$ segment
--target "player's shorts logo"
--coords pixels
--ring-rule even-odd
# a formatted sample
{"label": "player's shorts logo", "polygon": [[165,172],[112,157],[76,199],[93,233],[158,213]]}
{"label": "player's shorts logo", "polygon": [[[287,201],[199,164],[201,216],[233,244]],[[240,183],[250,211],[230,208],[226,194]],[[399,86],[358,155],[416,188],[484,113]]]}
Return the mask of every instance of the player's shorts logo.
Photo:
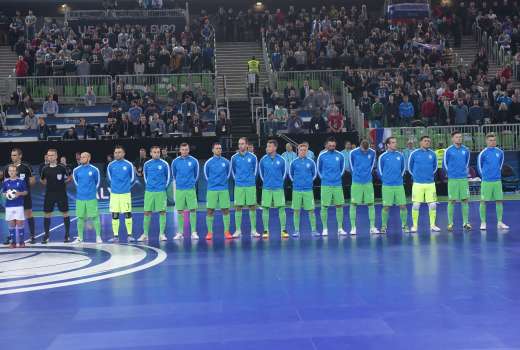
{"label": "player's shorts logo", "polygon": [[21,174],[19,175],[21,180],[24,180],[25,178],[25,174]]}
{"label": "player's shorts logo", "polygon": [[129,274],[152,267],[159,264],[165,260],[168,254],[159,249],[142,245],[105,245],[85,244],[75,247],[66,246],[59,244],[46,246],[48,247],[28,248],[21,250],[12,250],[8,248],[0,248],[0,295],[17,293],[68,286],[107,279]]}

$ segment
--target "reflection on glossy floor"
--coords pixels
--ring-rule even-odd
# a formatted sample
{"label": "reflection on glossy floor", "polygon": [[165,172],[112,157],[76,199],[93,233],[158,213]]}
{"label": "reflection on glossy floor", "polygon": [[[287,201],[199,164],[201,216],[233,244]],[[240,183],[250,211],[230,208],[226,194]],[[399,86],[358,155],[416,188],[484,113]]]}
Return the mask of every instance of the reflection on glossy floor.
{"label": "reflection on glossy floor", "polygon": [[[221,228],[214,242],[148,243],[152,248],[127,246],[116,248],[109,244],[72,247],[57,243],[43,248],[39,244],[25,251],[0,248],[0,349],[226,349],[325,349],[520,349],[519,322],[520,318],[520,224],[516,219],[520,209],[520,202],[506,202],[504,219],[512,228],[506,233],[495,230],[431,234],[427,232],[411,235],[399,233],[397,220],[385,236],[370,236],[366,227],[366,210],[360,209],[358,237],[339,239],[333,234],[327,239],[311,238],[307,228],[299,240],[279,241],[277,222],[273,222],[271,241],[252,241],[247,237],[231,242],[223,242]],[[471,215],[473,227],[478,227],[478,207],[472,204]],[[6,294],[23,285],[36,290]],[[61,227],[52,232],[57,241],[64,234]],[[446,228],[446,213],[439,215],[441,228]],[[103,225],[110,231],[110,217],[103,216]],[[136,215],[134,226],[137,232],[142,218]],[[173,233],[172,222],[168,222],[168,236]],[[329,233],[336,232],[332,217]],[[153,223],[152,238],[158,227]],[[57,217],[52,224],[61,224]]]}

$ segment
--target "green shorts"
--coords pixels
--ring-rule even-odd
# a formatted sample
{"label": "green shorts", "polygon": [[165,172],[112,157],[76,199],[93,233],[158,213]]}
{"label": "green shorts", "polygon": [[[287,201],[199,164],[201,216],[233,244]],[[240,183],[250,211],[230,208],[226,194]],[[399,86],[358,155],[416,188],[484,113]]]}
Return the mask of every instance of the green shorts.
{"label": "green shorts", "polygon": [[448,179],[448,196],[449,200],[466,200],[470,197],[469,190],[469,183],[467,179]]}
{"label": "green shorts", "polygon": [[325,206],[325,207],[333,205],[344,205],[345,201],[342,186],[321,186],[320,194],[321,206]]}
{"label": "green shorts", "polygon": [[287,204],[285,202],[285,198],[284,189],[274,190],[263,189],[262,191],[262,195],[261,206],[267,208],[273,207],[276,208],[283,207]]}
{"label": "green shorts", "polygon": [[237,206],[253,206],[257,205],[256,194],[256,186],[251,186],[249,187],[235,187],[234,192],[234,205]]}
{"label": "green shorts", "polygon": [[299,210],[303,207],[304,210],[309,211],[315,209],[314,196],[312,189],[311,191],[293,191],[292,194],[292,209],[295,210]]}
{"label": "green shorts", "polygon": [[98,203],[99,202],[95,199],[91,199],[93,200],[76,200],[76,216],[82,218],[93,218],[99,216]]}
{"label": "green shorts", "polygon": [[131,195],[130,193],[116,194],[111,193],[110,197],[109,208],[110,212],[115,213],[124,213],[131,212],[132,210],[132,204]]}
{"label": "green shorts", "polygon": [[153,192],[145,191],[144,198],[144,212],[165,212],[167,209],[167,195],[165,191],[161,192]]}
{"label": "green shorts", "polygon": [[229,191],[227,190],[208,190],[207,193],[207,200],[206,207],[209,209],[216,209],[218,208],[223,209],[229,209],[230,207],[230,200]]}
{"label": "green shorts", "polygon": [[387,185],[382,185],[382,196],[383,206],[390,206],[397,205],[402,206],[406,205],[406,196],[404,188],[402,185],[393,185],[395,186]]}
{"label": "green shorts", "polygon": [[177,211],[190,210],[195,210],[198,206],[197,197],[195,189],[191,189],[181,190],[177,189],[175,193],[175,203]]}
{"label": "green shorts", "polygon": [[356,183],[353,182],[351,188],[351,204],[374,204],[374,188],[372,183],[368,183],[364,184]]}
{"label": "green shorts", "polygon": [[437,202],[437,197],[435,183],[429,183],[425,184],[419,183],[414,183],[412,187],[412,202],[421,203],[432,203]]}
{"label": "green shorts", "polygon": [[486,201],[499,201],[503,200],[502,180],[497,180],[499,181],[482,181],[481,186],[481,200]]}

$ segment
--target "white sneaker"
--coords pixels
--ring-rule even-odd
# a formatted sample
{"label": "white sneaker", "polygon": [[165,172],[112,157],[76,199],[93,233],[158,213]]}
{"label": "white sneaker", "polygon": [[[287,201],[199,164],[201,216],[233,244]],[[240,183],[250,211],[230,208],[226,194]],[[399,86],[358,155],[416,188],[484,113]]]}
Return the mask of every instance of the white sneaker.
{"label": "white sneaker", "polygon": [[497,224],[497,228],[501,230],[508,230],[509,228],[509,226],[502,222],[498,222]]}
{"label": "white sneaker", "polygon": [[350,232],[350,235],[357,235],[356,227],[353,227]]}
{"label": "white sneaker", "polygon": [[241,234],[241,232],[242,231],[238,230],[231,236],[234,238],[240,238]]}
{"label": "white sneaker", "polygon": [[432,230],[430,231],[438,232],[442,231],[441,230],[438,226],[434,225],[431,225],[430,229]]}
{"label": "white sneaker", "polygon": [[371,227],[370,229],[370,233],[373,234],[378,234],[381,232],[375,227]]}
{"label": "white sneaker", "polygon": [[482,222],[480,226],[480,230],[486,230],[487,228],[486,223],[484,222]]}
{"label": "white sneaker", "polygon": [[300,236],[300,235],[299,231],[294,231],[292,235],[293,238],[299,238]]}
{"label": "white sneaker", "polygon": [[71,240],[70,244],[80,244],[82,242],[80,238],[78,237],[77,237],[72,241]]}
{"label": "white sneaker", "polygon": [[143,234],[136,240],[139,242],[143,242],[148,240],[148,237],[144,234]]}
{"label": "white sneaker", "polygon": [[320,235],[320,233],[316,231],[311,231],[311,236],[315,237],[319,237]]}
{"label": "white sneaker", "polygon": [[262,235],[255,230],[251,232],[251,236],[254,238],[260,238]]}
{"label": "white sneaker", "polygon": [[347,234],[347,233],[343,228],[339,228],[341,229],[338,229],[338,235],[342,236],[346,236]]}
{"label": "white sneaker", "polygon": [[408,232],[414,233],[417,232],[417,227],[415,226],[411,226]]}
{"label": "white sneaker", "polygon": [[183,238],[183,234],[179,232],[174,236],[174,240],[182,240]]}
{"label": "white sneaker", "polygon": [[328,236],[328,229],[323,229],[322,232],[322,234],[320,235],[324,236]]}
{"label": "white sneaker", "polygon": [[96,236],[96,243],[98,244],[102,244],[103,242],[102,238],[100,236]]}
{"label": "white sneaker", "polygon": [[191,239],[194,240],[198,240],[199,238],[198,233],[197,235],[197,231],[196,233],[195,231],[191,233]]}
{"label": "white sneaker", "polygon": [[166,241],[168,240],[166,235],[164,234],[160,234],[159,239],[161,241]]}

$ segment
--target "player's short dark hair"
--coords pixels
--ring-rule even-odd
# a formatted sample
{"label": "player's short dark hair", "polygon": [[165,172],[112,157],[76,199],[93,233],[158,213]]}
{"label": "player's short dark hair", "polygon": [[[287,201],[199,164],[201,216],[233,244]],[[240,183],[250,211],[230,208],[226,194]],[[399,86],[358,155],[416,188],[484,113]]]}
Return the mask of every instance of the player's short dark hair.
{"label": "player's short dark hair", "polygon": [[53,152],[57,154],[58,154],[58,153],[57,149],[51,148],[47,150],[47,154],[49,152]]}
{"label": "player's short dark hair", "polygon": [[421,141],[425,139],[431,139],[430,136],[426,135],[425,135],[421,136],[421,137],[419,141]]}
{"label": "player's short dark hair", "polygon": [[243,140],[247,143],[245,144],[249,144],[249,141],[247,137],[241,137],[240,136],[239,141],[242,140]]}
{"label": "player's short dark hair", "polygon": [[116,145],[114,148],[114,150],[119,149],[124,150],[122,151],[126,152],[125,148],[121,145]]}
{"label": "player's short dark hair", "polygon": [[189,144],[184,142],[185,143],[181,143],[179,147],[189,147]]}
{"label": "player's short dark hair", "polygon": [[335,138],[331,136],[332,137],[328,137],[326,140],[327,144],[328,142],[332,142],[336,143],[337,142]]}
{"label": "player's short dark hair", "polygon": [[278,143],[277,140],[273,139],[269,139],[267,142],[267,144],[272,144],[276,147],[278,147]]}
{"label": "player's short dark hair", "polygon": [[17,152],[18,155],[23,155],[23,153],[21,149],[19,148],[14,148],[10,151],[13,152]]}
{"label": "player's short dark hair", "polygon": [[157,149],[161,150],[160,146],[156,145],[154,145],[150,147],[150,151],[157,148]]}
{"label": "player's short dark hair", "polygon": [[385,140],[385,145],[389,145],[389,144],[392,139],[396,140],[396,137],[391,136],[389,137]]}
{"label": "player's short dark hair", "polygon": [[212,150],[216,145],[220,145],[221,146],[222,145],[221,142],[217,141],[212,144]]}
{"label": "player's short dark hair", "polygon": [[451,133],[451,137],[452,137],[457,134],[462,134],[461,131],[457,130],[456,130]]}
{"label": "player's short dark hair", "polygon": [[486,139],[491,138],[496,138],[496,137],[495,133],[491,132],[486,135]]}

